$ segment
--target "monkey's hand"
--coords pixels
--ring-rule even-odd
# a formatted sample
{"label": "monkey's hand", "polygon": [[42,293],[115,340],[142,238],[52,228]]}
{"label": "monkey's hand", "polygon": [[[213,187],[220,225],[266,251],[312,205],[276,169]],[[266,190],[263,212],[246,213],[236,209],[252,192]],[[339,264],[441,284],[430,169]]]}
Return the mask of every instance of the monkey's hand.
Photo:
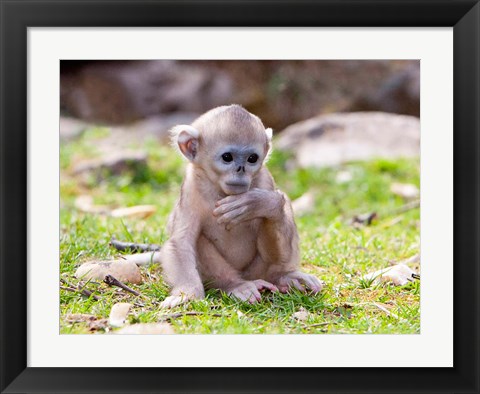
{"label": "monkey's hand", "polygon": [[237,285],[228,291],[228,294],[243,301],[247,301],[252,304],[257,302],[261,300],[261,296],[260,291],[265,290],[269,290],[272,292],[277,292],[278,288],[273,284],[263,280],[259,279],[257,280],[242,282],[241,284]]}
{"label": "monkey's hand", "polygon": [[283,215],[283,208],[285,203],[285,199],[282,193],[275,191],[254,188],[247,192],[241,194],[228,196],[217,202],[216,207],[213,212],[214,216],[218,217],[217,223],[224,224],[227,230],[240,223],[257,218],[277,219]]}
{"label": "monkey's hand", "polygon": [[283,293],[287,292],[291,288],[295,288],[305,293],[308,289],[314,293],[318,293],[322,290],[323,286],[322,282],[314,276],[299,271],[295,271],[283,275],[276,281],[275,281],[280,291]]}

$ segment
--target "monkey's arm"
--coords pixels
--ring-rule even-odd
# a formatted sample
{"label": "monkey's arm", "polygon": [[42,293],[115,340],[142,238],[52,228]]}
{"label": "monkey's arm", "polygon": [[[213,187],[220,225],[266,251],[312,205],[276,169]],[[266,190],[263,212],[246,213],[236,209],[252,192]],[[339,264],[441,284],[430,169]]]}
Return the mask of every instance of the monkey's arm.
{"label": "monkey's arm", "polygon": [[277,265],[286,266],[293,270],[297,267],[299,259],[298,244],[298,236],[289,199],[285,194],[278,190],[275,191],[255,188],[245,193],[226,197],[218,202],[214,214],[217,218],[218,223],[223,223],[228,229],[242,222],[258,218],[262,219],[261,229],[258,233],[258,241],[259,251],[263,260],[275,262]]}
{"label": "monkey's arm", "polygon": [[220,224],[224,224],[227,230],[240,223],[258,218],[262,218],[272,222],[277,222],[282,221],[284,214],[284,209],[286,200],[286,196],[282,192],[257,188],[254,188],[245,193],[228,196],[217,202],[213,214],[218,218],[217,221]]}
{"label": "monkey's arm", "polygon": [[204,288],[197,267],[196,245],[200,230],[200,223],[199,218],[194,215],[188,215],[188,210],[184,210],[183,213],[176,216],[176,220],[172,228],[171,238],[165,244],[160,251],[161,255],[161,261],[165,280],[172,288],[171,295],[162,302],[161,307],[171,308],[192,299],[200,299],[204,297]]}

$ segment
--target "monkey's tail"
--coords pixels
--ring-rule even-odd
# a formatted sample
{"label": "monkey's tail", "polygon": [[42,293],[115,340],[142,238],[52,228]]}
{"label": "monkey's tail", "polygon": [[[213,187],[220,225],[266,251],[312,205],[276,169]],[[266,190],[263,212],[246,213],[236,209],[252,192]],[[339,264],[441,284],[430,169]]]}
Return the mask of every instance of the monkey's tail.
{"label": "monkey's tail", "polygon": [[161,246],[156,244],[149,244],[137,243],[123,242],[118,240],[114,237],[112,237],[109,244],[119,251],[129,251],[132,253],[144,252],[155,251],[159,251],[161,248]]}
{"label": "monkey's tail", "polygon": [[126,260],[134,262],[137,266],[144,266],[153,264],[157,264],[161,262],[160,251],[155,251],[151,252],[148,252],[136,254],[128,255],[122,255],[122,258]]}
{"label": "monkey's tail", "polygon": [[120,251],[129,251],[132,253],[138,253],[140,254],[126,255],[121,256],[126,260],[132,261],[139,266],[149,265],[155,263],[160,263],[160,253],[161,245],[151,244],[134,243],[118,241],[116,238],[112,237],[110,244],[112,246],[116,249]]}

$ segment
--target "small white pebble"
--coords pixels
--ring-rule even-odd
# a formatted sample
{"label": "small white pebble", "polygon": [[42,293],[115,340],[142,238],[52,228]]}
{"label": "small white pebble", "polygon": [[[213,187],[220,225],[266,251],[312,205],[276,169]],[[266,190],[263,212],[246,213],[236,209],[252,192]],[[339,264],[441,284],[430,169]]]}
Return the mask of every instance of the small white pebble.
{"label": "small white pebble", "polygon": [[130,309],[132,305],[128,303],[118,303],[114,304],[110,312],[109,319],[109,325],[113,327],[122,327],[125,323],[126,318]]}

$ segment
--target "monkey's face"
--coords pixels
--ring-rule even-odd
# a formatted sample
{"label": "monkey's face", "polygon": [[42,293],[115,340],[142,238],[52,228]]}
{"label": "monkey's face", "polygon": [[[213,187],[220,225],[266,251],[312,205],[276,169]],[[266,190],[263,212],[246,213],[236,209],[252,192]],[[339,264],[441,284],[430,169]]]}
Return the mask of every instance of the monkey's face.
{"label": "monkey's face", "polygon": [[217,150],[214,154],[212,169],[218,177],[218,184],[222,191],[227,195],[231,195],[240,194],[246,192],[250,189],[253,179],[261,168],[265,156],[263,144],[251,144],[242,146],[240,145],[227,145]]}
{"label": "monkey's face", "polygon": [[265,129],[260,119],[237,105],[217,107],[200,117],[190,125],[180,125],[173,128],[171,132],[182,154],[192,163],[198,177],[209,181],[208,189],[227,195],[232,195],[244,193],[250,190],[253,181],[260,170],[271,145],[272,132],[270,128]]}

